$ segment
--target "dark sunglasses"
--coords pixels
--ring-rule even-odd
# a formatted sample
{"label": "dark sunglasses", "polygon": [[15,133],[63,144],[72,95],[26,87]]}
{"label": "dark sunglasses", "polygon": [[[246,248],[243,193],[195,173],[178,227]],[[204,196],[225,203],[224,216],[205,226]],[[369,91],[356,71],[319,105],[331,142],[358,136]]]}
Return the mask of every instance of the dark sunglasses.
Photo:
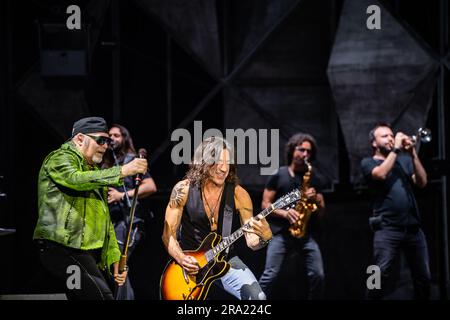
{"label": "dark sunglasses", "polygon": [[303,152],[307,152],[311,154],[312,150],[310,149],[299,147],[295,147],[295,150],[298,151]]}
{"label": "dark sunglasses", "polygon": [[106,143],[108,145],[110,145],[112,141],[112,139],[108,137],[102,136],[92,136],[94,135],[84,134],[87,136],[91,138],[99,145],[104,145]]}

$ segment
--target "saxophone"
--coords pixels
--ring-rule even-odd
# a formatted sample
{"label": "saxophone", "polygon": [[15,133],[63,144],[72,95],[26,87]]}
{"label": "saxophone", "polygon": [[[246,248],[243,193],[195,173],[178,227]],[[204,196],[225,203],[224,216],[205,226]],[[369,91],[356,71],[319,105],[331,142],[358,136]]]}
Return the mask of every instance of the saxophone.
{"label": "saxophone", "polygon": [[289,231],[292,236],[296,238],[301,238],[305,235],[308,222],[311,214],[317,211],[318,207],[317,202],[307,198],[306,192],[309,188],[309,182],[311,177],[312,167],[307,158],[304,159],[305,163],[308,169],[303,178],[303,182],[301,188],[301,198],[297,203],[294,210],[300,213],[300,218],[294,223],[289,226]]}

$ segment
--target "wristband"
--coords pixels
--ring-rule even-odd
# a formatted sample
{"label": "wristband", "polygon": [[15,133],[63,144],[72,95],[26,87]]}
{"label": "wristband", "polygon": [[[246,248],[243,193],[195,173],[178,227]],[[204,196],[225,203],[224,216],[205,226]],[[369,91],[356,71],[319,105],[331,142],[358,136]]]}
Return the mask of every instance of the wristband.
{"label": "wristband", "polygon": [[264,240],[261,238],[259,238],[259,243],[261,247],[263,247],[269,244],[269,243],[272,239],[272,238],[268,240]]}

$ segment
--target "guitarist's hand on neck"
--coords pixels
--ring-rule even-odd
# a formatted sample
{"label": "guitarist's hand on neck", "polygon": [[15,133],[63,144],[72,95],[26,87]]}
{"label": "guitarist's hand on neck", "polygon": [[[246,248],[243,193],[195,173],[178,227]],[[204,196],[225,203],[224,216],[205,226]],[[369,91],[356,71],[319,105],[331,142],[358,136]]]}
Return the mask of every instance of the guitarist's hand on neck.
{"label": "guitarist's hand on neck", "polygon": [[240,186],[235,187],[235,200],[236,208],[239,213],[242,223],[243,224],[250,222],[250,228],[244,228],[241,230],[245,231],[245,235],[247,246],[253,250],[257,250],[261,248],[260,238],[265,241],[272,239],[272,233],[270,227],[265,218],[259,219],[255,219],[253,216],[253,207],[251,199],[247,191]]}
{"label": "guitarist's hand on neck", "polygon": [[269,241],[272,237],[272,233],[269,225],[266,219],[264,218],[257,220],[255,218],[251,218],[250,223],[249,221],[250,227],[251,228],[243,228],[244,231],[255,234],[260,238],[265,241]]}

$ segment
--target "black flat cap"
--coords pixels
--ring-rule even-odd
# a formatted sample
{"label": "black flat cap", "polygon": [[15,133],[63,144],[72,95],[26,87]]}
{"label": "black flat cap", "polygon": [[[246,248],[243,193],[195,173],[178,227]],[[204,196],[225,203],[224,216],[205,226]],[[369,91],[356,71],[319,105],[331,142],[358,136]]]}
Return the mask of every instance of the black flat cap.
{"label": "black flat cap", "polygon": [[106,122],[103,118],[99,117],[87,117],[79,120],[74,123],[72,131],[72,137],[79,133],[87,134],[91,133],[102,132],[108,133],[108,127]]}

